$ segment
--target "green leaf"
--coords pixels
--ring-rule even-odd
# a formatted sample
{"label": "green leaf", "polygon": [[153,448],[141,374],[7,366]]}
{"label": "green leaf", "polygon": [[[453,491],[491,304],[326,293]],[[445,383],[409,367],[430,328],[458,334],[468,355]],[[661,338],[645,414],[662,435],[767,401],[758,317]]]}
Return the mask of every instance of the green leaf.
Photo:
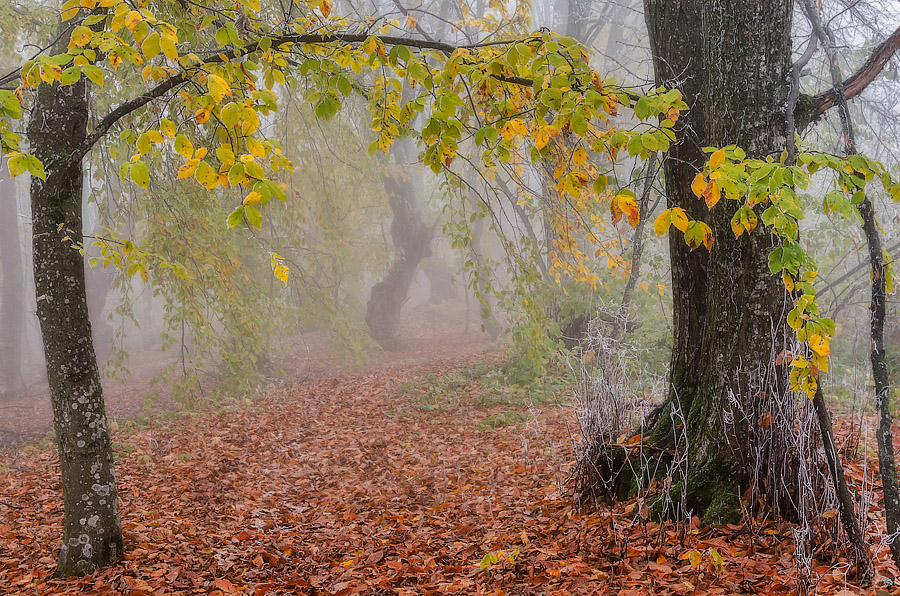
{"label": "green leaf", "polygon": [[144,39],[141,45],[141,50],[148,61],[157,56],[160,52],[160,37],[158,32],[153,32]]}
{"label": "green leaf", "polygon": [[249,224],[255,228],[260,229],[262,225],[262,216],[260,211],[256,208],[252,206],[245,206],[244,208],[245,214]]}
{"label": "green leaf", "polygon": [[587,133],[588,127],[588,123],[583,115],[580,110],[573,113],[571,125],[572,129],[578,136],[583,137]]}
{"label": "green leaf", "polygon": [[243,206],[239,206],[228,215],[226,222],[229,229],[236,227],[241,224],[244,218],[244,210]]}
{"label": "green leaf", "polygon": [[781,247],[777,247],[769,254],[768,261],[769,268],[771,273],[774,274],[781,272],[784,268],[783,260],[784,256],[784,249]]}
{"label": "green leaf", "polygon": [[149,173],[145,162],[140,160],[131,164],[130,171],[130,176],[134,183],[143,188],[147,188],[149,185]]}
{"label": "green leaf", "polygon": [[87,65],[82,65],[81,68],[84,75],[90,80],[97,85],[102,87],[104,80],[104,75],[102,69],[95,65],[89,64]]}
{"label": "green leaf", "polygon": [[30,174],[35,177],[46,180],[46,174],[42,163],[39,159],[32,155],[27,155],[26,162],[26,167]]}
{"label": "green leaf", "polygon": [[644,147],[649,151],[654,152],[659,149],[659,141],[651,132],[646,132],[641,135],[641,142]]}

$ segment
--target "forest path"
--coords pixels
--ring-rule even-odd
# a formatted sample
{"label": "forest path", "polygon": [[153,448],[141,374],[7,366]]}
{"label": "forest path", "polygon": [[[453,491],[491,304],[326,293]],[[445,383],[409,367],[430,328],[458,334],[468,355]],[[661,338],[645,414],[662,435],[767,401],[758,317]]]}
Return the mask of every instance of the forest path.
{"label": "forest path", "polygon": [[[271,349],[280,365],[276,381],[289,383],[379,369],[388,366],[429,362],[452,358],[460,358],[490,349],[493,338],[480,330],[477,311],[473,308],[468,326],[465,308],[461,302],[447,302],[402,313],[400,333],[401,342],[398,350],[374,353],[367,364],[354,366],[341,363],[331,348],[331,333],[324,330],[309,331],[273,341]],[[103,385],[107,413],[110,418],[129,419],[140,415],[145,418],[179,409],[171,383],[182,374],[177,346],[166,353],[156,350],[132,354],[125,366],[126,371],[115,378],[104,376]],[[44,435],[54,427],[47,383],[35,383],[17,396],[0,399],[0,448],[15,446]],[[208,386],[207,379],[201,379],[201,385]]]}
{"label": "forest path", "polygon": [[[83,579],[52,580],[61,526],[61,498],[55,453],[35,446],[0,458],[0,592],[13,595],[86,594],[172,595],[389,594],[686,594],[787,593],[795,577],[789,526],[761,525],[690,529],[680,536],[673,527],[659,531],[635,518],[643,509],[636,501],[583,514],[574,509],[562,484],[572,448],[567,423],[572,411],[551,399],[540,403],[491,398],[488,387],[481,356],[308,381],[219,413],[185,416],[157,429],[124,429],[114,434],[127,553],[124,562]],[[855,587],[822,566],[816,593],[834,593]],[[711,560],[712,548],[724,559],[721,571]],[[690,548],[702,558],[696,567],[690,562]]]}

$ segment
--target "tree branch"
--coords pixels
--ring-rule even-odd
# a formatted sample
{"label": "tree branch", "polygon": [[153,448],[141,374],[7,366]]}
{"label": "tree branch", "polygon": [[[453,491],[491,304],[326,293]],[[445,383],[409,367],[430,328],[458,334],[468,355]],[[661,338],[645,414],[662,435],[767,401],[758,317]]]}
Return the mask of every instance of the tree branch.
{"label": "tree branch", "polygon": [[[860,94],[881,72],[889,60],[900,48],[900,26],[890,36],[877,47],[862,66],[852,75],[844,81],[842,85],[844,97],[849,100]],[[816,121],[827,111],[836,105],[837,99],[837,93],[834,87],[809,98],[802,109],[806,113],[799,117],[797,122],[803,125],[797,127],[801,130],[811,123]]]}
{"label": "tree branch", "polygon": [[[103,136],[122,118],[189,81],[192,75],[191,71],[197,70],[205,65],[226,62],[239,56],[252,53],[260,49],[260,41],[243,47],[214,55],[207,60],[165,80],[150,90],[121,104],[106,115],[86,138],[79,148],[70,155],[70,162],[80,161]],[[391,36],[377,36],[387,46],[403,46],[423,50],[434,50],[449,54],[460,49],[475,49],[492,46],[512,44],[516,41],[499,41],[460,45],[455,45],[428,39],[420,39]],[[283,46],[294,44],[326,44],[339,42],[348,44],[363,43],[371,36],[367,34],[348,34],[329,35],[309,34],[302,35],[292,34],[282,35],[272,38],[271,45],[279,49]],[[533,86],[533,80],[522,77],[494,75],[500,81],[521,86]]]}

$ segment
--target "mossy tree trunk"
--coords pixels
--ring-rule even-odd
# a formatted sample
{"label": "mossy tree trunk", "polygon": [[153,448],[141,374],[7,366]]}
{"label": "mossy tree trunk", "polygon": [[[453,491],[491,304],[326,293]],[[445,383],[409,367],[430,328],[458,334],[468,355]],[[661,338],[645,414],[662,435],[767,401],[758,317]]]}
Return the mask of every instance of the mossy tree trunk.
{"label": "mossy tree trunk", "polygon": [[784,371],[774,361],[785,345],[784,318],[787,297],[779,279],[768,271],[768,255],[773,247],[773,239],[763,228],[735,239],[729,223],[737,204],[723,200],[710,211],[690,191],[690,184],[705,159],[701,147],[738,144],[752,157],[777,156],[785,147],[787,87],[790,69],[791,3],[781,0],[760,0],[756,2],[722,2],[718,0],[644,0],[658,83],[681,87],[691,108],[680,122],[679,140],[664,165],[669,205],[685,208],[691,218],[707,221],[716,241],[708,256],[702,248],[692,252],[676,234],[670,238],[675,332],[671,371],[671,398],[679,400],[686,419],[685,429],[690,447],[687,498],[689,507],[715,521],[726,518],[750,472],[743,467],[747,454],[770,447],[755,444],[752,429],[767,398],[784,390]]}
{"label": "mossy tree trunk", "polygon": [[[62,576],[83,575],[117,560],[122,554],[123,542],[112,453],[97,361],[93,345],[86,296],[83,256],[71,245],[82,242],[82,196],[83,174],[81,162],[70,157],[85,140],[88,115],[87,89],[83,79],[76,84],[65,86],[41,84],[38,89],[27,131],[31,150],[44,164],[47,179],[33,178],[31,188],[33,223],[33,262],[38,316],[43,340],[62,478],[64,505],[63,539],[57,571]],[[69,36],[67,28],[63,28],[52,53],[64,53]]]}

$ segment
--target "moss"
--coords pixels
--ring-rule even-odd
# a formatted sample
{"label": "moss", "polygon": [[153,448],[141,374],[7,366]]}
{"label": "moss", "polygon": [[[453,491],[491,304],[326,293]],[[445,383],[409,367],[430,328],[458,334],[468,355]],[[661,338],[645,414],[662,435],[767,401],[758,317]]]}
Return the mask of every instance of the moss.
{"label": "moss", "polygon": [[732,470],[723,459],[716,458],[706,462],[695,471],[689,473],[687,483],[687,499],[688,507],[700,515],[704,522],[710,525],[719,525],[738,522],[741,517],[738,487]]}

